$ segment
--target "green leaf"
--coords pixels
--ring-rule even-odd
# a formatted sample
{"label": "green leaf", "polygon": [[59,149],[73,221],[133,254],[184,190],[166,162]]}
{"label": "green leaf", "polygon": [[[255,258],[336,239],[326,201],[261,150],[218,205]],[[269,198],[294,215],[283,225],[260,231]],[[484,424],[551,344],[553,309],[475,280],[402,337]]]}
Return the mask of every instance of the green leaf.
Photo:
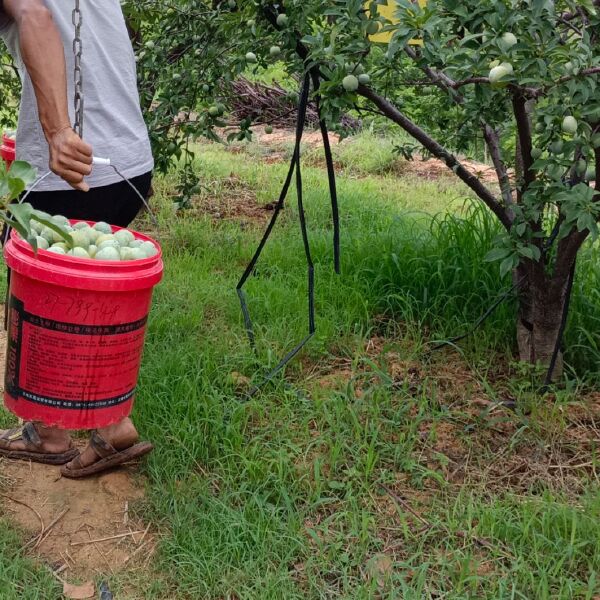
{"label": "green leaf", "polygon": [[514,229],[516,234],[519,236],[523,236],[527,229],[527,223],[523,222],[522,222],[517,225],[516,225]]}
{"label": "green leaf", "polygon": [[31,215],[31,219],[36,221],[44,225],[59,234],[71,248],[75,245],[69,232],[66,231],[61,227],[52,221],[40,215],[37,211],[33,210]]}
{"label": "green leaf", "polygon": [[23,237],[27,239],[31,237],[31,217],[33,209],[29,203],[15,203],[9,205],[8,208],[9,213],[16,219],[26,233]]}
{"label": "green leaf", "polygon": [[9,192],[9,188],[8,181],[5,177],[0,177],[0,199],[3,199],[8,196]]}
{"label": "green leaf", "polygon": [[26,184],[23,180],[14,178],[8,178],[7,182],[8,184],[8,197],[9,201],[18,198],[26,188]]}
{"label": "green leaf", "polygon": [[24,161],[16,161],[12,163],[11,167],[8,172],[8,177],[12,179],[19,179],[23,181],[26,186],[32,183],[36,180],[37,176],[37,171],[28,163]]}
{"label": "green leaf", "polygon": [[518,254],[526,258],[536,261],[542,256],[538,247],[531,245],[529,246],[523,246],[518,249]]}
{"label": "green leaf", "polygon": [[512,255],[503,260],[500,266],[500,274],[502,278],[508,273],[515,267],[517,262],[514,254],[510,254]]}
{"label": "green leaf", "polygon": [[504,259],[512,253],[511,249],[507,248],[494,248],[485,256],[484,261],[487,262],[492,262]]}
{"label": "green leaf", "polygon": [[6,222],[10,227],[17,231],[21,237],[26,241],[29,237],[29,232],[27,228],[24,228],[22,224],[15,220],[10,220]]}

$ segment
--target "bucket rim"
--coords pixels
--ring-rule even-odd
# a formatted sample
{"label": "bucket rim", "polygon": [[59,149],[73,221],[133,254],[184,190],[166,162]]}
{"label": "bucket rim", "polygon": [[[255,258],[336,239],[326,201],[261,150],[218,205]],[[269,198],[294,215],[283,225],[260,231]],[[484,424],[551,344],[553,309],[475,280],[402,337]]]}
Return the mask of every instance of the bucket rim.
{"label": "bucket rim", "polygon": [[[4,254],[9,267],[24,275],[49,283],[60,285],[66,284],[84,289],[95,289],[99,291],[107,289],[133,290],[153,286],[161,280],[163,271],[162,250],[160,244],[150,236],[134,230],[130,230],[136,239],[152,242],[159,252],[152,257],[128,261],[107,261],[75,257],[53,253],[39,248],[36,253],[28,242],[13,230],[9,240],[4,249]],[[75,219],[68,222],[75,224],[82,221],[91,224],[96,222]],[[124,227],[112,226],[113,232],[125,229]]]}
{"label": "bucket rim", "polygon": [[[109,267],[114,268],[118,271],[130,271],[134,267],[142,267],[148,265],[154,264],[158,259],[162,259],[162,249],[159,243],[148,235],[129,229],[136,239],[143,241],[150,241],[157,249],[159,253],[151,257],[129,261],[110,261],[98,260],[91,258],[82,258],[59,254],[40,248],[36,252],[47,258],[49,263],[64,264],[81,266],[82,264],[89,265],[97,265],[103,268]],[[11,238],[16,246],[22,251],[35,257],[33,249],[29,243],[21,237],[17,230],[11,231]],[[73,225],[82,222],[92,225],[96,222],[76,219],[78,220],[69,220],[70,224]],[[113,232],[123,230],[128,228],[111,225]]]}

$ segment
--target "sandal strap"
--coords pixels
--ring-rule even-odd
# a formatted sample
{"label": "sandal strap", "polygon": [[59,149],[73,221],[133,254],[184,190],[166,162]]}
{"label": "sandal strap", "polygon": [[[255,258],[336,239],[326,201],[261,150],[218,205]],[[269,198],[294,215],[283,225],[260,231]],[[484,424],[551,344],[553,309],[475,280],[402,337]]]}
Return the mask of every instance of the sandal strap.
{"label": "sandal strap", "polygon": [[77,455],[69,464],[71,464],[70,470],[76,471],[83,468],[83,466],[81,460],[81,455]]}
{"label": "sandal strap", "polygon": [[39,435],[35,426],[32,422],[28,422],[23,425],[22,431],[22,438],[26,444],[34,447],[35,448],[40,448],[42,445],[42,441]]}
{"label": "sandal strap", "polygon": [[24,441],[28,449],[37,449],[42,446],[42,442],[33,422],[28,422],[21,426],[5,431],[0,438],[1,440],[9,442]]}
{"label": "sandal strap", "polygon": [[119,452],[96,431],[93,431],[91,437],[90,442],[90,446],[93,451],[102,459],[103,459],[118,453]]}

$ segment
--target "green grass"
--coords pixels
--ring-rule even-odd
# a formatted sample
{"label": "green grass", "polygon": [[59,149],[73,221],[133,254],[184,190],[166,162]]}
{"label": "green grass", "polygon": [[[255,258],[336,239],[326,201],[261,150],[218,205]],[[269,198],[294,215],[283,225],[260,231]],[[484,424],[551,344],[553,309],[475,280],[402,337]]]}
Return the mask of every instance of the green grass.
{"label": "green grass", "polygon": [[[252,223],[173,215],[167,199],[171,178],[156,182],[166,261],[165,280],[156,293],[134,417],[143,436],[158,446],[144,467],[148,479],[147,496],[135,511],[158,528],[162,538],[151,572],[120,575],[111,583],[118,598],[170,599],[473,598],[592,598],[598,593],[600,492],[590,471],[574,470],[575,479],[533,477],[518,485],[504,480],[497,464],[529,458],[538,469],[547,461],[562,460],[571,439],[563,411],[574,398],[572,386],[559,394],[552,410],[544,399],[530,399],[532,414],[474,411],[475,398],[501,398],[507,387],[515,395],[522,381],[494,383],[512,346],[512,308],[507,303],[464,348],[464,357],[453,351],[427,358],[424,343],[464,331],[509,284],[499,280],[497,266],[481,262],[497,230],[489,218],[463,203],[467,195],[461,185],[398,179],[387,172],[360,171],[360,153],[351,148],[340,185],[343,232],[343,275],[333,274],[330,214],[323,172],[318,166],[305,168],[307,212],[316,268],[317,334],[300,357],[286,369],[287,387],[280,377],[253,399],[244,398],[240,377],[255,381],[306,333],[306,271],[293,201],[287,209],[247,290],[257,330],[258,357],[249,350],[235,291],[236,282],[257,243],[261,228]],[[211,145],[201,149],[198,168],[208,185],[201,202],[224,203],[232,193],[227,180],[232,172],[240,179],[233,194],[243,191],[259,205],[276,198],[286,165],[268,165]],[[14,550],[16,537],[0,526],[0,583],[26,586],[32,598],[53,597],[53,582]],[[596,296],[580,297],[597,283],[597,270],[588,257],[583,262],[569,340],[579,340],[581,356],[598,341],[595,333],[583,333],[594,317],[577,311],[594,309]],[[381,487],[393,488],[430,524],[427,528]],[[457,483],[453,473],[467,462],[469,472]],[[461,451],[444,442],[448,430]]]}
{"label": "green grass", "polygon": [[43,600],[60,597],[60,591],[51,573],[43,569],[31,560],[23,556],[19,549],[22,545],[22,539],[10,526],[5,518],[0,518],[0,594],[3,600]]}

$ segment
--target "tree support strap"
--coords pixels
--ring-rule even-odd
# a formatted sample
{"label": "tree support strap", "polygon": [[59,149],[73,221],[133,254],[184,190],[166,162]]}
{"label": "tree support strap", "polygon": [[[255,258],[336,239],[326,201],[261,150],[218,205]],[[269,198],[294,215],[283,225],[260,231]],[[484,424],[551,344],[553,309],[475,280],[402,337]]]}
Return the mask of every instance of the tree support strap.
{"label": "tree support strap", "polygon": [[[304,205],[301,165],[301,147],[311,87],[311,77],[317,93],[319,86],[319,77],[314,73],[307,72],[304,77],[301,89],[296,130],[295,148],[289,169],[281,192],[270,221],[254,254],[238,283],[236,289],[239,298],[247,335],[252,349],[257,352],[256,340],[253,322],[250,313],[244,288],[247,281],[253,273],[274,228],[280,213],[284,206],[294,175],[296,187],[300,226],[307,265],[308,293],[308,332],[305,338],[286,354],[274,368],[268,372],[262,382],[252,388],[248,393],[248,397],[252,397],[278,374],[302,349],[314,335],[316,330],[315,319],[315,298],[314,265],[310,245]],[[321,112],[320,99],[317,95],[320,128],[323,140],[332,208],[332,213],[334,232],[334,256],[336,273],[340,274],[340,236],[339,213],[334,165],[327,127]]]}
{"label": "tree support strap", "polygon": [[576,271],[576,261],[575,259],[569,273],[565,294],[565,299],[563,305],[563,309],[561,317],[561,321],[554,348],[549,367],[545,379],[544,384],[539,393],[546,393],[552,383],[557,360],[561,349],[564,335],[568,319],[570,304],[572,296],[574,280]]}

